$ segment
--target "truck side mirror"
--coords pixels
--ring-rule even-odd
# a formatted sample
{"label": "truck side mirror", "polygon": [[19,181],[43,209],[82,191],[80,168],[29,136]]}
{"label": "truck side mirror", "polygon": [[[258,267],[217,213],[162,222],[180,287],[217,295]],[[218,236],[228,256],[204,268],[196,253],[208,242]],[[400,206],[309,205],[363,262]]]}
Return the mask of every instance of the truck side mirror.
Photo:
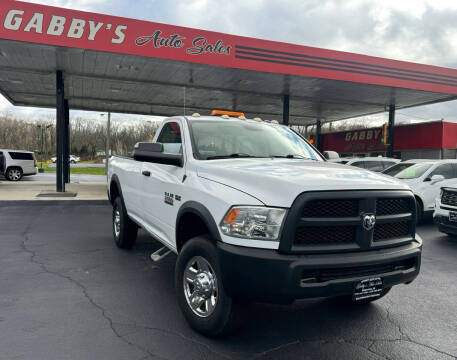
{"label": "truck side mirror", "polygon": [[324,151],[323,154],[325,158],[325,159],[330,160],[339,160],[340,158],[338,153],[334,151]]}
{"label": "truck side mirror", "polygon": [[138,161],[171,165],[183,167],[183,154],[167,153],[163,153],[163,144],[161,143],[140,142],[136,144],[133,152],[133,156],[134,160]]}
{"label": "truck side mirror", "polygon": [[432,185],[433,184],[441,181],[443,181],[445,179],[443,175],[440,175],[436,174],[438,175],[433,175],[430,180]]}

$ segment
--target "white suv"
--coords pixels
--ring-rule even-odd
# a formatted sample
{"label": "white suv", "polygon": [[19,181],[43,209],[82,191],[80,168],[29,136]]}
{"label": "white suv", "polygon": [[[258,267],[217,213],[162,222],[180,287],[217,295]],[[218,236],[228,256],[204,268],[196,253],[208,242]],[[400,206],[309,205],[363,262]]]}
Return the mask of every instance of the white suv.
{"label": "white suv", "polygon": [[38,170],[36,164],[36,159],[34,153],[32,152],[20,150],[12,150],[0,149],[0,174],[3,174],[7,180],[12,181],[17,181],[21,180],[23,176],[33,175],[37,174]]}
{"label": "white suv", "polygon": [[435,224],[437,224],[439,231],[449,235],[457,236],[457,181],[453,182],[453,183],[441,188],[441,192],[440,196],[436,200],[435,207],[435,211],[433,217]]}
{"label": "white suv", "polygon": [[429,214],[433,212],[435,205],[435,199],[439,196],[441,187],[443,187],[457,179],[457,160],[429,160],[431,161],[421,162],[407,168],[395,175],[394,177],[403,181],[408,184],[413,191],[417,201],[417,219],[420,220],[423,214]]}

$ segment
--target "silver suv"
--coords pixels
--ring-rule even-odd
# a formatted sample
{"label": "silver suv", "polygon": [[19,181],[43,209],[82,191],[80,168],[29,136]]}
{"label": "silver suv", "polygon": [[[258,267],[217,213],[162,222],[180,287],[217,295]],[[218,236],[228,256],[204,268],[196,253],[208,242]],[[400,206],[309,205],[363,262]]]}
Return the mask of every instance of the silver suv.
{"label": "silver suv", "polygon": [[20,150],[12,150],[0,149],[0,174],[3,174],[7,180],[12,181],[17,181],[21,180],[23,176],[34,175],[38,172],[35,156],[33,152],[26,151]]}

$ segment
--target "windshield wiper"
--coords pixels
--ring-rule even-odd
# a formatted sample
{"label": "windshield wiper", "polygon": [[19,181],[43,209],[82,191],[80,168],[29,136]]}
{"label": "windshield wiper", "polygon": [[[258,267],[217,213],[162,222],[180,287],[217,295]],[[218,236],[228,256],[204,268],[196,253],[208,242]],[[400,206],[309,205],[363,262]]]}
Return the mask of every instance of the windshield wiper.
{"label": "windshield wiper", "polygon": [[282,158],[295,159],[299,159],[312,160],[317,161],[317,160],[310,157],[306,157],[301,155],[295,154],[290,154],[286,155],[273,155],[269,157],[274,158]]}
{"label": "windshield wiper", "polygon": [[219,159],[236,158],[257,158],[257,156],[255,156],[243,153],[232,153],[234,154],[224,155],[210,156],[205,159],[208,160]]}

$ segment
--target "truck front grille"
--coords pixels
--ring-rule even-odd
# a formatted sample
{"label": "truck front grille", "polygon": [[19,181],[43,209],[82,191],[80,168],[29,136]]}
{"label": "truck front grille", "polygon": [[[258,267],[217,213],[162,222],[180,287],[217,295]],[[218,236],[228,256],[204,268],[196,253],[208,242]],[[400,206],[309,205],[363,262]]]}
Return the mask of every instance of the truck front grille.
{"label": "truck front grille", "polygon": [[441,203],[444,205],[448,205],[457,207],[457,190],[443,189],[443,192],[441,198]]}
{"label": "truck front grille", "polygon": [[398,199],[392,198],[394,199],[378,199],[376,203],[376,216],[388,215],[401,214],[410,212],[410,204],[408,199],[400,198],[396,198]]}
{"label": "truck front grille", "polygon": [[404,271],[417,267],[417,258],[411,258],[402,260],[383,264],[366,266],[331,268],[327,268],[316,270],[305,270],[302,274],[302,281],[304,284],[309,283],[320,283],[334,280],[350,278],[355,278],[380,275],[396,271]]}
{"label": "truck front grille", "polygon": [[[333,192],[320,192],[304,193],[297,198],[292,207],[284,228],[285,238],[281,239],[280,250],[301,253],[358,251],[402,245],[413,240],[415,233],[415,199],[410,191],[349,191],[345,192],[335,191]],[[375,215],[376,221],[374,227],[364,226],[364,215]]]}
{"label": "truck front grille", "polygon": [[357,199],[319,199],[311,201],[304,206],[302,213],[302,217],[316,218],[335,217],[340,217],[357,216],[358,212],[358,203]]}
{"label": "truck front grille", "polygon": [[339,226],[335,227],[300,227],[296,229],[295,244],[302,245],[311,245],[334,244],[342,244],[353,243],[355,238],[356,230],[356,226]]}
{"label": "truck front grille", "polygon": [[373,235],[373,241],[380,241],[409,236],[409,225],[407,221],[397,222],[392,223],[380,224],[375,225]]}

